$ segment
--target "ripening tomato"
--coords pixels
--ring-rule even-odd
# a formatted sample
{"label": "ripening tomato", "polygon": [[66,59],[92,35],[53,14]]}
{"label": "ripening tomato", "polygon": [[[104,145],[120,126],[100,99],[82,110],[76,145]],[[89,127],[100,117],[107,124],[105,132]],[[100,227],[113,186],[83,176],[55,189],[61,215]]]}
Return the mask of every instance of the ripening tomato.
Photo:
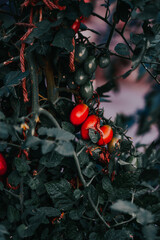
{"label": "ripening tomato", "polygon": [[116,147],[119,148],[120,148],[120,144],[119,141],[121,138],[121,136],[117,135],[119,136],[114,136],[110,142],[109,142],[108,146],[108,150],[111,154],[115,149]]}
{"label": "ripening tomato", "polygon": [[4,175],[5,174],[7,170],[7,166],[6,161],[2,154],[0,152],[0,175]]}
{"label": "ripening tomato", "polygon": [[89,113],[89,109],[87,105],[85,104],[77,104],[79,105],[75,106],[71,112],[70,117],[70,122],[74,125],[79,125],[83,123],[86,119]]}
{"label": "ripening tomato", "polygon": [[80,27],[81,22],[80,19],[76,19],[74,23],[73,23],[71,27],[74,31],[76,33],[77,33]]}
{"label": "ripening tomato", "polygon": [[91,128],[96,130],[97,125],[99,121],[99,118],[95,115],[90,115],[85,121],[82,125],[81,130],[81,135],[84,140],[88,140],[90,139],[89,134],[89,129]]}
{"label": "ripening tomato", "polygon": [[106,125],[105,125],[101,127],[100,128],[102,135],[97,144],[101,146],[102,145],[108,144],[112,139],[113,135],[113,131],[111,127],[112,126]]}

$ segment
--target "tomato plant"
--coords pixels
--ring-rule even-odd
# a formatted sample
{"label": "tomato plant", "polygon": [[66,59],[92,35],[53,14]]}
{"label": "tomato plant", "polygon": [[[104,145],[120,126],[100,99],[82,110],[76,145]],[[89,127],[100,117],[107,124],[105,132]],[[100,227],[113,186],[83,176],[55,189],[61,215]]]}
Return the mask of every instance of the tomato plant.
{"label": "tomato plant", "polygon": [[70,120],[73,125],[79,125],[83,123],[86,119],[89,113],[89,109],[87,105],[85,104],[77,104],[79,105],[75,106],[71,112],[70,116]]}
{"label": "tomato plant", "polygon": [[[126,132],[126,126],[130,126],[137,121],[137,117],[127,116],[118,113],[115,119],[109,113],[108,109],[114,107],[109,105],[112,100],[111,90],[121,90],[118,82],[128,81],[136,76],[140,82],[142,75],[144,84],[146,76],[151,76],[156,82],[154,89],[146,98],[147,104],[143,112],[138,133],[145,133],[154,123],[160,133],[159,94],[160,89],[157,85],[159,81],[160,12],[159,0],[152,1],[118,0],[110,1],[78,0],[0,0],[0,7],[0,179],[0,239],[5,240],[11,239],[16,240],[28,239],[33,240],[94,240],[107,240],[111,239],[126,240],[158,240],[160,235],[160,183],[159,179],[160,173],[159,161],[160,157],[160,134],[154,142],[148,146],[139,142],[135,144]],[[131,102],[127,99],[130,95],[126,93],[126,101]],[[106,68],[103,72],[101,68]]]}

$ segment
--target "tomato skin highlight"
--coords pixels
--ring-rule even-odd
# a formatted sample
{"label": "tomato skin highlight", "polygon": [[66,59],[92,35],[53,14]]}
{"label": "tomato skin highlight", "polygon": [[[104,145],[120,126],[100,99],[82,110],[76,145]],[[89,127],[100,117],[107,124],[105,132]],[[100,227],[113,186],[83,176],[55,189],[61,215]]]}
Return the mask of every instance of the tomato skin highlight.
{"label": "tomato skin highlight", "polygon": [[81,21],[78,19],[76,19],[74,23],[73,23],[71,27],[74,31],[76,33],[77,33],[80,27]]}
{"label": "tomato skin highlight", "polygon": [[101,133],[100,131],[100,135],[102,132],[102,135],[97,144],[100,146],[105,145],[111,141],[113,137],[113,132],[112,128],[108,125],[103,125],[105,126],[100,127]]}
{"label": "tomato skin highlight", "polygon": [[95,129],[96,130],[97,123],[99,122],[99,118],[95,115],[90,115],[82,125],[81,130],[81,135],[84,140],[88,140],[90,139],[89,134],[89,128]]}
{"label": "tomato skin highlight", "polygon": [[70,122],[74,125],[79,125],[83,123],[86,119],[87,118],[89,113],[89,109],[87,105],[85,104],[77,104],[79,105],[75,106],[71,112],[70,117]]}
{"label": "tomato skin highlight", "polygon": [[6,161],[2,154],[0,152],[0,176],[4,175],[5,174],[7,170],[7,166]]}

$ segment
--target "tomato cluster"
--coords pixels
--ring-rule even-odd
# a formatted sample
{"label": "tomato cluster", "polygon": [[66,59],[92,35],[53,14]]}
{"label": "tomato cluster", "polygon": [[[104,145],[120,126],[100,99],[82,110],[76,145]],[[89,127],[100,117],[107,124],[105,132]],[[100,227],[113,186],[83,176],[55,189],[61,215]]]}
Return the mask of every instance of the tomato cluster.
{"label": "tomato cluster", "polygon": [[[96,70],[98,65],[102,68],[104,68],[108,66],[110,62],[110,58],[109,54],[98,54],[93,46],[83,42],[78,42],[75,47],[75,53],[74,60],[75,68],[75,72],[70,74],[70,76],[67,82],[68,86],[70,89],[79,90],[79,94],[82,99],[91,99],[93,95],[93,85],[91,80],[94,78],[94,74]],[[74,33],[78,32],[78,30],[80,26],[80,20],[77,19],[74,23],[73,22],[72,29],[76,32]]]}
{"label": "tomato cluster", "polygon": [[90,138],[89,133],[89,129],[93,129],[100,134],[100,138],[98,142],[97,141],[97,145],[102,146],[106,145],[107,144],[112,140],[113,136],[113,131],[111,127],[112,126],[106,125],[100,126],[100,120],[98,116],[94,115],[89,115],[89,109],[87,105],[85,104],[79,104],[75,106],[71,112],[70,116],[70,120],[73,125],[81,125],[82,123],[81,130],[81,135],[82,139],[87,140],[91,139]]}

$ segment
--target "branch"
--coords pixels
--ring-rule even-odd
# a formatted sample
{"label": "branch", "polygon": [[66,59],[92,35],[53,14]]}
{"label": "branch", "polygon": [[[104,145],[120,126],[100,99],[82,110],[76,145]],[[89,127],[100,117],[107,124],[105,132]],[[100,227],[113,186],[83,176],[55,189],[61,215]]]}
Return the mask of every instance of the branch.
{"label": "branch", "polygon": [[40,108],[39,109],[39,114],[45,115],[53,124],[55,127],[60,128],[61,128],[59,124],[55,118],[54,119],[53,115],[50,114],[47,110]]}
{"label": "branch", "polygon": [[133,217],[128,220],[124,221],[120,223],[118,223],[110,227],[112,228],[125,224],[130,222],[134,220],[136,217],[135,216]]}
{"label": "branch", "polygon": [[47,88],[48,100],[53,103],[57,98],[57,96],[56,96],[57,94],[54,94],[54,89],[55,91],[56,87],[54,79],[53,67],[52,67],[49,59],[45,59],[45,64],[44,69],[47,82]]}
{"label": "branch", "polygon": [[38,88],[38,73],[36,64],[35,60],[34,55],[32,52],[28,57],[28,62],[30,71],[32,87],[32,111],[34,114],[36,118],[38,111],[39,107],[39,103],[38,102],[39,98],[38,93],[39,93]]}
{"label": "branch", "polygon": [[[125,37],[124,38],[123,32],[121,32],[117,29],[115,27],[115,30],[122,38],[132,53],[133,53],[133,49],[132,48]],[[150,70],[149,72],[149,70],[142,61],[140,62],[145,69],[154,80],[159,84],[160,84],[160,83],[157,79],[156,76],[154,76],[151,72]],[[108,24],[111,28],[112,27],[114,26],[107,20],[96,13],[93,12],[92,15],[97,17]]]}
{"label": "branch", "polygon": [[99,212],[94,203],[92,200],[92,199],[89,193],[88,192],[88,197],[91,204],[93,208],[97,214],[98,216],[108,229],[109,228],[110,228],[109,224],[106,223],[106,222]]}
{"label": "branch", "polygon": [[75,151],[73,155],[75,162],[76,166],[78,171],[78,173],[82,183],[84,186],[85,188],[87,185],[87,184],[82,174],[80,166],[78,157],[77,156]]}
{"label": "branch", "polygon": [[20,199],[20,196],[4,188],[3,190],[7,193],[10,194],[15,197],[19,199]]}

